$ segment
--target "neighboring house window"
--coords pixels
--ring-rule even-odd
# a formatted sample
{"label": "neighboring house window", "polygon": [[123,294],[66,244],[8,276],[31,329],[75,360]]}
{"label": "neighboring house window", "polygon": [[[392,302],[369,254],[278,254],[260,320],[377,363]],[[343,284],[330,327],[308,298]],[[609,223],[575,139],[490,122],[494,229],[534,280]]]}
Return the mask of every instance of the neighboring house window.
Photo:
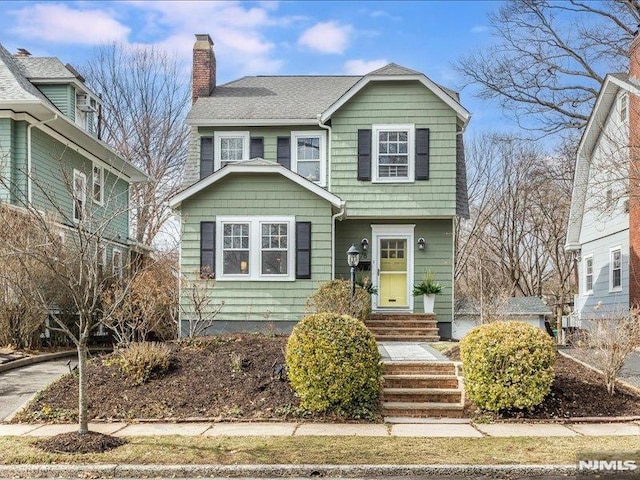
{"label": "neighboring house window", "polygon": [[86,177],[84,173],[74,170],[73,173],[73,217],[76,222],[83,220],[85,215],[86,203]]}
{"label": "neighboring house window", "polygon": [[412,181],[414,177],[414,125],[373,125],[373,180],[380,182],[401,182]]}
{"label": "neighboring house window", "polygon": [[96,248],[96,258],[98,271],[101,275],[104,272],[104,268],[106,264],[106,249],[104,245],[102,244],[98,244]]}
{"label": "neighboring house window", "polygon": [[625,93],[620,96],[619,102],[619,106],[620,120],[625,123],[628,117],[628,97]]}
{"label": "neighboring house window", "polygon": [[326,136],[324,132],[310,132],[292,132],[291,157],[292,155],[292,170],[309,180],[321,185],[325,184],[326,155],[325,150]]}
{"label": "neighboring house window", "polygon": [[222,245],[221,254],[216,256],[217,266],[216,270],[222,274],[215,276],[220,280],[293,280],[293,259],[295,242],[293,236],[295,221],[294,217],[218,217],[216,230],[218,237],[217,241],[218,245]]}
{"label": "neighboring house window", "polygon": [[94,164],[93,169],[93,201],[101,205],[103,202],[103,190],[104,174],[104,170],[100,167]]}
{"label": "neighboring house window", "polygon": [[621,250],[620,246],[615,248],[610,251],[610,262],[609,266],[610,272],[610,291],[620,291],[621,289],[622,258]]}
{"label": "neighboring house window", "polygon": [[592,255],[584,257],[584,280],[585,278],[584,290],[585,294],[589,294],[593,293],[593,256]]}
{"label": "neighboring house window", "polygon": [[250,136],[249,132],[215,132],[215,145],[214,150],[215,156],[216,170],[230,163],[249,159],[249,152]]}
{"label": "neighboring house window", "polygon": [[112,275],[118,279],[123,279],[123,262],[122,251],[118,249],[113,249],[112,258]]}

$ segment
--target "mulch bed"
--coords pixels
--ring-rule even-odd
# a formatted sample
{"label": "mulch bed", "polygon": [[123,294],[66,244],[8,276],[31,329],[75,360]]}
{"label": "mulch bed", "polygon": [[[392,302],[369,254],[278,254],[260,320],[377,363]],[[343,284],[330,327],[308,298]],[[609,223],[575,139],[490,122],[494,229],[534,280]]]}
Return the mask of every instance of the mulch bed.
{"label": "mulch bed", "polygon": [[[505,419],[536,420],[564,420],[589,417],[619,417],[640,416],[640,395],[635,391],[621,386],[617,386],[615,395],[610,396],[607,391],[603,377],[599,374],[562,355],[558,355],[555,368],[555,379],[552,385],[550,394],[546,397],[542,404],[532,410],[517,410],[502,412],[498,414],[491,414],[479,411],[473,407],[469,410],[470,416],[498,420]],[[446,353],[451,359],[460,360],[459,348]]]}
{"label": "mulch bed", "polygon": [[76,432],[57,435],[49,438],[36,440],[34,443],[37,447],[45,451],[53,453],[71,453],[75,454],[100,453],[114,449],[126,443],[124,439],[110,436],[95,432],[88,432],[85,434],[80,434]]}

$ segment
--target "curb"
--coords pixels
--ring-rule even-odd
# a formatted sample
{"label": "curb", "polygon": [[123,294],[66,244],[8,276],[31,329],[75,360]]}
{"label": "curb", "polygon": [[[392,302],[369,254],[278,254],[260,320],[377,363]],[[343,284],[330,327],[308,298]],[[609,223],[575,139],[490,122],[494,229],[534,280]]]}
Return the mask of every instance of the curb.
{"label": "curb", "polygon": [[493,476],[516,475],[521,478],[549,475],[573,475],[577,472],[575,465],[399,465],[120,465],[116,464],[86,465],[44,465],[0,466],[0,476],[14,478],[37,478],[58,477],[81,478],[132,478],[167,477],[182,478],[217,477],[237,478],[286,477],[348,477],[346,478],[385,476],[437,476],[457,475],[469,478],[489,475]]}
{"label": "curb", "polygon": [[[69,350],[33,356],[11,361],[0,365],[0,373],[26,366],[58,359],[77,356],[77,349]],[[96,349],[89,349],[89,353],[101,353],[110,350]]]}

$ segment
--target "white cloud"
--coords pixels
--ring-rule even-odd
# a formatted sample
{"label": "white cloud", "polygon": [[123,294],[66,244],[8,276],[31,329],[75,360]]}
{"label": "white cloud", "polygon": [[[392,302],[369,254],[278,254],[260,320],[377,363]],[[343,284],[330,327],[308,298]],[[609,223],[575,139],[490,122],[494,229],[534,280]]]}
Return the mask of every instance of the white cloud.
{"label": "white cloud", "polygon": [[351,34],[353,29],[350,25],[343,25],[333,21],[321,22],[303,32],[298,41],[299,45],[304,46],[321,53],[332,54],[342,54],[348,46]]}
{"label": "white cloud", "polygon": [[363,75],[380,68],[390,63],[385,59],[366,60],[360,59],[353,59],[345,62],[343,68],[345,73],[351,75]]}
{"label": "white cloud", "polygon": [[35,39],[64,44],[85,44],[89,45],[112,41],[124,41],[130,33],[130,29],[116,20],[114,12],[104,9],[74,9],[62,4],[31,4],[21,9],[10,12],[16,22],[11,31],[15,35],[29,39]]}
{"label": "white cloud", "polygon": [[476,25],[471,28],[471,33],[477,34],[479,33],[483,33],[489,30],[489,27],[485,25]]}
{"label": "white cloud", "polygon": [[382,10],[373,10],[375,11],[371,11],[369,15],[374,18],[388,18],[396,21],[401,20],[400,16],[393,15],[390,13],[386,11]]}

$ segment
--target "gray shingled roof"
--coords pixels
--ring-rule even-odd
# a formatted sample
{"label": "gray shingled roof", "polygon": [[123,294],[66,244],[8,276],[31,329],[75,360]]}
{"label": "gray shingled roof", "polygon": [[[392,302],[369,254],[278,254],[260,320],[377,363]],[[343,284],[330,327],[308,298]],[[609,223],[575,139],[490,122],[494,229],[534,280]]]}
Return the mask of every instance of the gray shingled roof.
{"label": "gray shingled roof", "polygon": [[[504,314],[511,315],[551,315],[552,313],[548,306],[538,297],[511,297],[506,300],[506,304],[504,308]],[[478,304],[475,300],[466,298],[456,299],[454,313],[457,315],[478,315],[479,311]]]}
{"label": "gray shingled roof", "polygon": [[65,79],[70,80],[75,78],[72,72],[68,70],[62,62],[58,58],[52,57],[14,57],[14,60],[18,66],[23,76],[29,79],[43,78],[50,79]]}
{"label": "gray shingled roof", "polygon": [[400,65],[394,63],[390,63],[378,69],[368,73],[368,75],[387,75],[391,76],[396,75],[421,75],[421,72],[416,71]]}
{"label": "gray shingled roof", "polygon": [[0,44],[0,99],[6,101],[34,101],[39,100],[43,101],[49,105],[53,106],[49,100],[34,86],[24,77],[19,66],[15,61],[15,58]]}
{"label": "gray shingled roof", "polygon": [[228,119],[315,119],[355,84],[362,77],[354,76],[253,76],[240,79],[223,85],[217,86],[212,96],[198,98],[187,118],[191,120]]}

